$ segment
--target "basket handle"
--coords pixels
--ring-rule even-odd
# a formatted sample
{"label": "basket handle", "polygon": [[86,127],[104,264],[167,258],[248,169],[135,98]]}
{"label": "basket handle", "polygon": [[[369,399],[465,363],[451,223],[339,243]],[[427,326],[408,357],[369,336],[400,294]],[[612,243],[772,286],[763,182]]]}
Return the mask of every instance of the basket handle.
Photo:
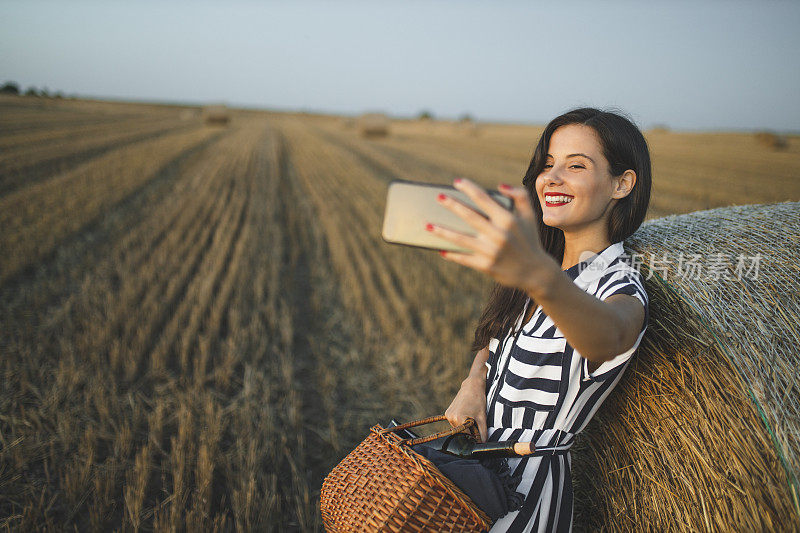
{"label": "basket handle", "polygon": [[[431,441],[443,436],[452,435],[456,434],[468,429],[473,437],[480,439],[476,424],[473,418],[468,417],[464,423],[446,430],[425,437],[421,437],[414,439],[404,439],[400,443],[410,446]],[[440,421],[447,419],[445,415],[434,416],[402,424],[394,427],[381,429],[378,433],[382,435],[409,428]]]}

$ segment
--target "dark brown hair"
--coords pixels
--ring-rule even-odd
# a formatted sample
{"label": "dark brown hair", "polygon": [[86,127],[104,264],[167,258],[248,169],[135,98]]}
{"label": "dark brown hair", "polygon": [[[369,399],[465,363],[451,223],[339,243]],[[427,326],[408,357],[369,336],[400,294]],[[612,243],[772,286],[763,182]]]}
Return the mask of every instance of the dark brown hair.
{"label": "dark brown hair", "polygon": [[[539,140],[522,183],[530,193],[534,211],[537,217],[540,239],[544,249],[561,265],[564,251],[564,236],[562,230],[544,224],[542,209],[535,190],[535,180],[543,170],[552,134],[560,127],[571,124],[585,125],[593,128],[598,136],[612,176],[618,176],[630,169],[636,173],[636,182],[631,192],[623,198],[619,199],[612,209],[608,221],[608,237],[611,243],[620,242],[635,232],[644,220],[649,203],[651,187],[651,165],[648,146],[640,130],[627,118],[616,112],[587,108],[578,108],[567,112],[553,119],[546,127]],[[477,326],[471,350],[476,352],[486,347],[492,338],[501,339],[511,328],[516,319],[522,312],[528,296],[523,290],[506,286],[496,283]]]}

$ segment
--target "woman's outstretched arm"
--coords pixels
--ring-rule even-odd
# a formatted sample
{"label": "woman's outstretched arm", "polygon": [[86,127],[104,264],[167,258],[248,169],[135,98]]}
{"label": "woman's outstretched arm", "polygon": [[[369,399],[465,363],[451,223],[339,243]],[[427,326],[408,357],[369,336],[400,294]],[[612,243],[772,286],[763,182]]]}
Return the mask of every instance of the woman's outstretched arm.
{"label": "woman's outstretched arm", "polygon": [[596,367],[633,346],[644,318],[644,307],[635,297],[621,294],[602,300],[583,291],[561,270],[561,266],[542,248],[529,193],[522,187],[501,186],[501,191],[514,200],[516,212],[512,213],[499,205],[481,188],[469,180],[464,179],[455,181],[455,186],[469,196],[490,218],[485,217],[455,199],[445,196],[440,200],[444,206],[460,216],[479,232],[474,238],[439,226],[430,225],[430,231],[459,245],[475,251],[471,254],[448,252],[442,254],[445,258],[488,274],[501,284],[525,290],[561,330],[567,340],[584,358],[595,363]]}
{"label": "woman's outstretched arm", "polygon": [[636,297],[622,294],[614,295],[602,300],[580,289],[559,267],[533,274],[526,291],[553,321],[573,348],[588,360],[595,363],[594,368],[604,361],[609,360],[633,346],[639,334],[644,318],[644,306]]}

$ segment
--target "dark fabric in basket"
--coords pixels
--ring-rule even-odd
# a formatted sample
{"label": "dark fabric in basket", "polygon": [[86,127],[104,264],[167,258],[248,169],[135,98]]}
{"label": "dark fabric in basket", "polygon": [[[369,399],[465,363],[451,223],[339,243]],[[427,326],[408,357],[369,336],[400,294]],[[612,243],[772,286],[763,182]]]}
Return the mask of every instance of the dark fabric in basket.
{"label": "dark fabric in basket", "polygon": [[506,459],[502,458],[467,459],[451,455],[432,448],[423,443],[410,448],[430,461],[494,521],[508,513],[518,509],[524,501],[524,495],[515,490],[520,481],[520,475],[513,476]]}

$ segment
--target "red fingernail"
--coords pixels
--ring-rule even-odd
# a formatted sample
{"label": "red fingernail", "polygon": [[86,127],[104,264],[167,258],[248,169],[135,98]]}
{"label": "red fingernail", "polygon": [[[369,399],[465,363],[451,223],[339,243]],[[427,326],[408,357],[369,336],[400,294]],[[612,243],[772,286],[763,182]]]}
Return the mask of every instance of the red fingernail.
{"label": "red fingernail", "polygon": [[503,189],[507,190],[513,188],[509,185],[504,183],[501,183],[500,186],[501,189]]}
{"label": "red fingernail", "polygon": [[433,231],[434,227],[431,223],[427,223],[426,226],[426,230],[429,231]]}
{"label": "red fingernail", "polygon": [[462,180],[462,178],[455,178],[454,181],[455,184],[457,184],[461,182]]}
{"label": "red fingernail", "polygon": [[437,198],[441,201],[445,200],[448,197],[445,194],[441,193],[440,193]]}

